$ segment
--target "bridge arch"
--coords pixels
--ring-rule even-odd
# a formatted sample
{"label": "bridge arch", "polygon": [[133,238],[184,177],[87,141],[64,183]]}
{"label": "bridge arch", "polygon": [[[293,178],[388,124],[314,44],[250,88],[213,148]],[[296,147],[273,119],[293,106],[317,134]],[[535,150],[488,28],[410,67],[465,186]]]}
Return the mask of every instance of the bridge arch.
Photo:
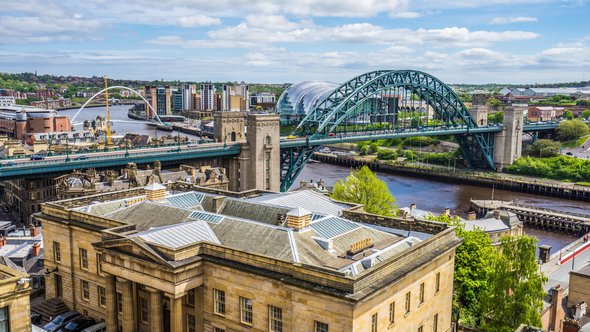
{"label": "bridge arch", "polygon": [[[478,127],[477,123],[471,116],[468,109],[450,87],[435,77],[424,72],[412,70],[379,70],[360,75],[346,82],[340,86],[310,110],[292,133],[298,136],[304,136],[311,140],[326,138],[346,132],[351,123],[367,122],[376,129],[385,123],[373,119],[386,119],[387,129],[398,132],[417,131],[429,126],[431,121],[440,128],[460,128],[468,134],[455,135],[465,159],[475,166],[495,169],[493,158],[493,144],[490,144],[490,136],[486,133],[468,132]],[[287,190],[317,147],[307,146],[286,151],[281,153],[281,190]],[[379,98],[395,105],[391,109],[389,105],[374,106],[372,102]],[[415,105],[414,100],[419,101],[420,106]],[[405,104],[397,105],[401,99]],[[411,103],[407,102],[411,98]],[[373,122],[378,122],[376,126]]]}
{"label": "bridge arch", "polygon": [[157,113],[151,105],[144,96],[143,96],[133,89],[123,86],[109,86],[109,87],[102,89],[87,100],[74,115],[70,121],[73,124],[75,120],[79,114],[94,98],[108,90],[115,89],[121,89],[126,90],[138,96],[145,102],[156,117],[156,118],[161,125],[163,125],[163,124],[160,118]]}

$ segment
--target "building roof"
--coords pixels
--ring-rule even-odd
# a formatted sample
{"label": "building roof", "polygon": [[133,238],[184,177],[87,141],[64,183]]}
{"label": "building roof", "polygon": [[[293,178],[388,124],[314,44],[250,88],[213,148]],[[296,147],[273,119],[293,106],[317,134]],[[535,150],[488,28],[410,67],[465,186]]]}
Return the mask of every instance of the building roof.
{"label": "building roof", "polygon": [[154,243],[174,248],[178,248],[201,241],[205,241],[213,243],[220,243],[213,231],[211,229],[206,221],[198,220],[152,228],[132,235],[132,237],[138,237],[147,242]]}
{"label": "building roof", "polygon": [[295,114],[306,115],[315,106],[320,103],[336,89],[340,86],[335,83],[324,81],[306,81],[291,86],[282,93],[277,104],[277,114]]}
{"label": "building roof", "polygon": [[246,199],[247,201],[256,202],[289,208],[292,209],[299,207],[303,207],[308,210],[315,213],[324,214],[339,215],[341,211],[352,206],[344,203],[334,201],[329,197],[314,190],[297,190],[299,191],[280,193],[275,193],[263,195],[257,197]]}
{"label": "building roof", "polygon": [[287,216],[300,217],[306,216],[307,215],[311,215],[311,212],[308,210],[304,208],[300,207],[296,207],[296,208],[292,210],[287,213]]}
{"label": "building roof", "polygon": [[166,187],[160,184],[155,181],[152,182],[152,183],[144,187],[145,190],[150,191],[154,191],[159,190],[166,189]]}

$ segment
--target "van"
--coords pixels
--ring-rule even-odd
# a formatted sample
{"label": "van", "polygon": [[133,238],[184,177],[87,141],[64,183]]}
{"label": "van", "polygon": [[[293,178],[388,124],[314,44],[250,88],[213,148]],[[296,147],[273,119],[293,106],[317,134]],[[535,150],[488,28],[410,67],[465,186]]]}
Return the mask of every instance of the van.
{"label": "van", "polygon": [[106,332],[106,323],[104,322],[102,322],[86,328],[81,332]]}
{"label": "van", "polygon": [[30,160],[34,161],[37,160],[44,160],[45,158],[44,156],[36,154],[34,154],[30,156]]}

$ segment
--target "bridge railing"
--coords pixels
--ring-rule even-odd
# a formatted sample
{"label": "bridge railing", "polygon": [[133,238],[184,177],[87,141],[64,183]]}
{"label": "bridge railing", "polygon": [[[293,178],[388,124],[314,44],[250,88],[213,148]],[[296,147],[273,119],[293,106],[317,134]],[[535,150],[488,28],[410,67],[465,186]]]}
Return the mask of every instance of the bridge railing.
{"label": "bridge railing", "polygon": [[581,213],[569,212],[562,211],[545,208],[541,207],[522,204],[517,203],[513,203],[509,205],[511,205],[515,207],[518,207],[541,211],[548,212],[570,216],[580,217],[583,218],[590,219],[590,215]]}

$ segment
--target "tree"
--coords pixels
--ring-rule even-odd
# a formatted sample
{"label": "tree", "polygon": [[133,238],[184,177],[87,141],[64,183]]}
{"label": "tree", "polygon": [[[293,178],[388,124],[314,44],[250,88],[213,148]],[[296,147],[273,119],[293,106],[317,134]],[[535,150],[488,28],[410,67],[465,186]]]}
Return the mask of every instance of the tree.
{"label": "tree", "polygon": [[488,100],[488,104],[494,107],[499,106],[501,102],[497,99],[494,97],[490,97]]}
{"label": "tree", "polygon": [[561,143],[555,141],[547,139],[539,139],[532,144],[530,150],[530,155],[534,157],[540,157],[538,158],[549,157],[553,157],[560,154]]}
{"label": "tree", "polygon": [[351,171],[348,177],[344,180],[340,180],[335,183],[333,192],[331,196],[334,199],[347,202],[363,204],[365,211],[369,213],[387,216],[395,216],[397,209],[395,205],[395,200],[391,194],[385,182],[379,179],[366,165],[361,168]]}
{"label": "tree", "polygon": [[465,230],[461,221],[458,217],[449,217],[444,214],[440,216],[432,216],[427,219],[446,223],[457,227],[456,231],[457,235],[463,239],[462,244],[457,248],[455,258],[454,291],[455,305],[460,312],[460,319],[463,324],[474,327],[480,326],[483,317],[481,298],[488,292],[489,286],[488,280],[492,270],[495,251],[490,238],[485,232],[478,228],[469,231]]}
{"label": "tree", "polygon": [[494,124],[498,124],[503,123],[504,117],[504,113],[502,112],[494,112],[496,113],[492,113],[488,114],[488,122]]}
{"label": "tree", "polygon": [[584,110],[581,114],[581,116],[582,118],[587,120],[590,119],[590,110]]}
{"label": "tree", "polygon": [[563,118],[565,119],[572,120],[574,119],[574,115],[571,110],[566,110],[563,114]]}
{"label": "tree", "polygon": [[578,119],[568,120],[560,122],[557,129],[557,136],[560,141],[565,141],[574,140],[586,135],[590,132],[588,127],[582,120]]}
{"label": "tree", "polygon": [[513,331],[522,323],[535,326],[541,326],[540,315],[545,294],[543,284],[547,281],[547,277],[540,273],[536,258],[536,253],[538,240],[528,236],[519,237],[503,237],[500,241],[500,248],[495,254],[489,280],[489,290],[485,295],[482,301],[482,308],[486,317],[483,322],[484,330],[499,331]]}

